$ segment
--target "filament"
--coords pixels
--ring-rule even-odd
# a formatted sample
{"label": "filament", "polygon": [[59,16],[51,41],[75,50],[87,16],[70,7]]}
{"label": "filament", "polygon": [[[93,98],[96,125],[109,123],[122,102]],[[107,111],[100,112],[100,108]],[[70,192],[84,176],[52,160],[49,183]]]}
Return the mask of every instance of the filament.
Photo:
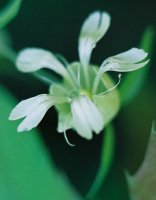
{"label": "filament", "polygon": [[70,113],[65,121],[63,129],[64,127],[64,137],[68,145],[73,147],[74,146],[76,145],[71,143],[70,143],[67,136],[65,126],[66,126],[70,116]]}
{"label": "filament", "polygon": [[121,80],[121,74],[118,74],[118,81],[116,85],[106,91],[99,94],[97,95],[101,95],[99,96],[104,95],[107,93],[108,93],[113,90],[120,84]]}
{"label": "filament", "polygon": [[66,131],[64,129],[64,137],[68,145],[73,147],[74,146],[76,145],[71,143],[70,143],[67,137]]}

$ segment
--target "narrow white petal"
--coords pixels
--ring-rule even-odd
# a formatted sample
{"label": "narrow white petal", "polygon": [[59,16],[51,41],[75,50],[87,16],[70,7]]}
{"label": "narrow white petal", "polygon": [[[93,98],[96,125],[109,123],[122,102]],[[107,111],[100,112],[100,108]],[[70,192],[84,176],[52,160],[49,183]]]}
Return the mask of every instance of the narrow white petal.
{"label": "narrow white petal", "polygon": [[137,63],[143,60],[147,57],[148,53],[147,54],[144,50],[136,48],[133,48],[125,52],[118,54],[107,59],[106,58],[106,62],[113,61],[111,62],[116,61],[120,63]]}
{"label": "narrow white petal", "polygon": [[48,68],[52,70],[60,75],[65,76],[69,76],[66,74],[68,74],[66,69],[60,61],[50,52],[46,50],[38,48],[29,48],[22,50],[17,57],[17,59],[16,64],[18,69],[23,72],[33,72],[38,70],[42,68]]}
{"label": "narrow white petal", "polygon": [[92,39],[90,38],[81,38],[81,40],[79,42],[79,54],[80,60],[82,64],[84,67],[88,67],[88,66],[90,59],[92,51],[95,46],[95,45]]}
{"label": "narrow white petal", "polygon": [[39,104],[50,99],[49,95],[43,94],[39,95],[38,95],[34,97],[21,101],[12,111],[9,117],[9,120],[16,120],[24,117],[28,115],[39,106]]}
{"label": "narrow white petal", "polygon": [[104,125],[104,121],[101,114],[100,113],[97,108],[94,104],[90,99],[86,97],[82,97],[81,99],[81,103],[80,101],[83,110],[85,110],[85,113],[84,113],[86,117],[86,119],[89,123],[93,131],[95,131],[97,134],[103,129]]}
{"label": "narrow white petal", "polygon": [[88,121],[87,121],[84,112],[85,114],[85,110],[82,107],[80,102],[81,100],[79,99],[74,100],[71,104],[71,109],[73,118],[73,122],[76,129],[78,133],[78,134],[87,139],[91,139],[92,137],[92,132],[91,127]]}
{"label": "narrow white petal", "polygon": [[48,102],[45,102],[39,105],[39,107],[34,110],[26,117],[18,127],[18,132],[27,131],[28,131],[37,126],[43,118],[46,113],[48,110],[52,105],[52,103],[47,101]]}
{"label": "narrow white petal", "polygon": [[95,47],[97,42],[102,38],[108,29],[110,24],[110,15],[105,12],[94,12],[86,19],[83,25],[80,33],[79,42],[79,55],[81,62],[84,66],[88,65],[93,48]]}

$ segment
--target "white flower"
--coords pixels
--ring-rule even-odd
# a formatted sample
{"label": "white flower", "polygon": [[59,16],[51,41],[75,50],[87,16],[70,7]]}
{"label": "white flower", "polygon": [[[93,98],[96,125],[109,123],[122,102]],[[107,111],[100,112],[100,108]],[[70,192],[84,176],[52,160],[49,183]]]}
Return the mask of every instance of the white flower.
{"label": "white flower", "polygon": [[[87,18],[82,27],[79,39],[79,49],[78,47],[80,62],[69,63],[66,68],[59,59],[53,54],[47,50],[35,48],[27,48],[20,52],[17,58],[16,64],[18,69],[23,72],[33,72],[43,68],[47,68],[62,76],[63,80],[59,83],[53,83],[50,87],[49,94],[43,94],[30,98],[19,103],[12,111],[9,118],[10,120],[14,120],[22,118],[25,118],[19,126],[17,131],[27,131],[37,126],[51,106],[55,106],[58,112],[58,131],[65,133],[67,129],[73,128],[77,131],[79,135],[87,139],[91,139],[94,131],[97,135],[104,127],[116,114],[119,108],[119,98],[117,90],[115,89],[118,84],[114,85],[111,79],[105,72],[110,71],[126,72],[135,70],[140,68],[147,64],[149,60],[144,61],[148,54],[141,49],[133,48],[123,53],[111,57],[104,60],[100,67],[98,68],[89,64],[93,48],[95,47],[97,42],[102,38],[108,29],[110,24],[110,17],[108,13],[104,12],[94,12]],[[119,77],[119,83],[120,81],[120,75]]]}

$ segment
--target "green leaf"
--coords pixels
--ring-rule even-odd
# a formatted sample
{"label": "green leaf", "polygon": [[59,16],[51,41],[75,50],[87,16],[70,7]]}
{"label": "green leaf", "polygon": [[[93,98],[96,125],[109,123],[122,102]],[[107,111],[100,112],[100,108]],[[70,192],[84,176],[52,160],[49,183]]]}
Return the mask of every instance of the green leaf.
{"label": "green leaf", "polygon": [[14,19],[18,13],[19,10],[22,2],[22,0],[10,0],[10,2],[1,10],[0,11],[0,29],[4,28],[12,19],[13,21],[13,17]]}
{"label": "green leaf", "polygon": [[14,62],[16,55],[16,54],[12,48],[11,45],[11,39],[9,33],[5,30],[0,30],[0,58],[5,58],[9,61]]}
{"label": "green leaf", "polygon": [[0,106],[1,104],[0,113],[0,159],[1,163],[0,168],[0,199],[13,200],[35,200],[33,199],[41,200],[62,199],[60,200],[73,199],[75,200],[80,199],[69,182],[67,178],[64,174],[59,172],[56,168],[50,156],[48,151],[41,140],[38,133],[36,129],[28,133],[20,134],[16,132],[18,122],[14,122],[8,121],[8,117],[11,109],[15,106],[16,102],[12,96],[2,87],[0,85]]}
{"label": "green leaf", "polygon": [[96,199],[96,195],[100,189],[105,178],[106,178],[106,174],[107,175],[112,163],[114,155],[114,149],[115,143],[114,130],[112,125],[108,125],[110,126],[107,126],[103,139],[102,145],[101,156],[99,168],[97,172],[97,174],[93,183],[91,187],[89,193],[88,191],[87,199]]}
{"label": "green leaf", "polygon": [[[122,83],[119,89],[120,90],[121,98],[122,105],[126,105],[136,97],[139,92],[142,88],[145,83],[145,82],[149,69],[150,61],[149,64],[142,68],[136,71],[129,73],[128,74],[122,82]],[[154,29],[152,27],[148,27],[145,31],[142,37],[140,45],[140,48],[144,49],[145,51],[149,53],[150,57],[153,51],[153,48],[155,33]]]}

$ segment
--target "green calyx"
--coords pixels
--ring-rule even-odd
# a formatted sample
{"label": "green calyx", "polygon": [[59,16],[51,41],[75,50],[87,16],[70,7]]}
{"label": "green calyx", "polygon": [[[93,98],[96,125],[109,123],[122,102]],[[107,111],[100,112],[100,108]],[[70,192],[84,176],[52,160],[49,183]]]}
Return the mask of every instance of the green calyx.
{"label": "green calyx", "polygon": [[[117,113],[119,109],[120,105],[120,101],[119,94],[116,88],[110,91],[107,90],[109,90],[115,86],[115,85],[109,75],[105,73],[101,76],[101,79],[97,88],[96,93],[93,93],[93,88],[94,82],[97,72],[97,66],[90,65],[88,68],[89,78],[89,87],[87,87],[82,67],[80,63],[78,62],[74,62],[67,68],[68,70],[72,75],[73,83],[75,84],[70,84],[67,80],[63,80],[60,84],[52,84],[49,91],[50,95],[53,95],[62,97],[67,97],[67,102],[60,104],[55,105],[56,110],[58,111],[59,117],[59,123],[67,124],[63,121],[71,117],[70,124],[68,123],[69,128],[72,128],[71,106],[71,102],[75,99],[77,99],[81,96],[87,96],[95,105],[98,109],[99,111],[102,115],[104,122],[105,125],[109,123],[114,117]],[[61,130],[63,129],[62,127]]]}

